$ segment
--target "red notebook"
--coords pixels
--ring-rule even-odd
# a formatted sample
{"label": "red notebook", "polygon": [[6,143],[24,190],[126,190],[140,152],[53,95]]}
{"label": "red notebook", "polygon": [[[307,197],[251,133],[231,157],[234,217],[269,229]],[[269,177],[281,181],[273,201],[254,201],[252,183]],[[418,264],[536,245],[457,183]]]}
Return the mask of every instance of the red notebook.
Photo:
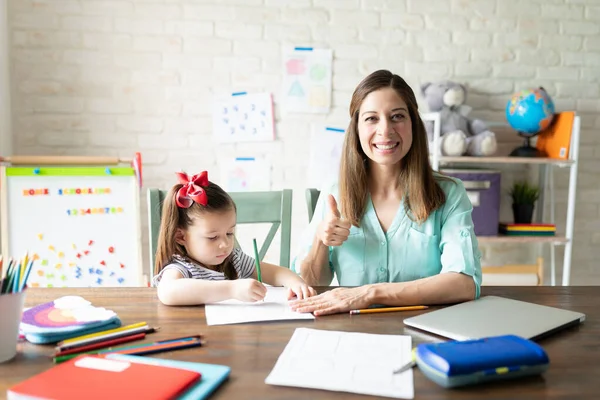
{"label": "red notebook", "polygon": [[201,375],[199,372],[169,367],[136,363],[132,363],[122,360],[109,359],[93,355],[83,355],[53,367],[10,388],[7,392],[7,399],[21,399],[28,398],[62,400],[74,400],[84,399],[88,400],[103,399],[117,400],[122,399],[143,399],[154,400],[175,398],[200,379]]}

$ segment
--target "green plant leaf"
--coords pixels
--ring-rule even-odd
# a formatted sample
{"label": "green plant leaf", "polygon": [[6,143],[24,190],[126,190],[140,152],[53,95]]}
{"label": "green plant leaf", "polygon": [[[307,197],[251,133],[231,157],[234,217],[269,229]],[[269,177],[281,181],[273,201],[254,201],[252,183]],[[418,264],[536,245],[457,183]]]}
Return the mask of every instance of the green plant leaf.
{"label": "green plant leaf", "polygon": [[536,186],[531,184],[526,181],[519,181],[515,182],[509,191],[509,193],[512,198],[514,204],[534,204],[539,197],[539,188]]}

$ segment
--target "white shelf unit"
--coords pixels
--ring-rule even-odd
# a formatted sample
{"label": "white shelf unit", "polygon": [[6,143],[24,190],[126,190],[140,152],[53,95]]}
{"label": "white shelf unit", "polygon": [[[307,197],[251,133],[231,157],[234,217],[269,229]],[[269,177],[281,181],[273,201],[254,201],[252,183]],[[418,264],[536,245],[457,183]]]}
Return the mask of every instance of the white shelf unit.
{"label": "white shelf unit", "polygon": [[[441,165],[452,165],[461,164],[465,165],[500,164],[522,164],[537,165],[540,169],[539,178],[540,196],[537,203],[535,221],[546,221],[555,224],[555,200],[554,177],[553,172],[555,168],[569,168],[569,180],[565,232],[565,236],[539,236],[516,237],[510,236],[478,236],[479,243],[484,244],[504,243],[513,244],[530,244],[534,243],[550,245],[550,277],[552,286],[556,286],[556,246],[561,245],[565,246],[563,261],[562,286],[570,285],[575,208],[580,134],[580,117],[576,115],[573,123],[569,153],[569,158],[565,160],[548,158],[536,158],[501,156],[483,157],[452,157],[442,156],[436,151],[431,151],[431,161],[433,169],[438,171]],[[426,113],[421,115],[423,119],[434,121],[434,129],[433,148],[437,150],[440,137],[440,118],[439,113]],[[549,199],[549,214],[546,218],[546,195]],[[490,126],[499,126],[510,128],[509,124],[490,124]]]}

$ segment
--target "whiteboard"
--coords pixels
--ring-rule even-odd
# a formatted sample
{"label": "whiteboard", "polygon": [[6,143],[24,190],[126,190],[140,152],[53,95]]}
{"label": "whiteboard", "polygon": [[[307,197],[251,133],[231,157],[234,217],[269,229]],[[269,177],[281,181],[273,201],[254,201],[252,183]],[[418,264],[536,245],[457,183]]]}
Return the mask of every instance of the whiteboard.
{"label": "whiteboard", "polygon": [[2,167],[2,252],[5,257],[21,258],[27,253],[35,260],[28,281],[29,287],[96,287],[139,286],[143,284],[141,249],[141,235],[139,201],[139,185],[133,168],[119,167],[112,168],[98,167]]}

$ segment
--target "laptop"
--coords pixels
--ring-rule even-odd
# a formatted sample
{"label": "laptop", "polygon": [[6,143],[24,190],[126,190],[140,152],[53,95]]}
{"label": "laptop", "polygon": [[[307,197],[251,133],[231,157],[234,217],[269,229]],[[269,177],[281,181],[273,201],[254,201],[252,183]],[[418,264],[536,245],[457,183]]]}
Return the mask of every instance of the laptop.
{"label": "laptop", "polygon": [[585,320],[585,314],[537,304],[495,296],[484,296],[476,300],[466,302],[405,319],[403,324],[447,338],[457,340],[466,340],[511,334],[517,335],[532,340],[541,338],[562,329],[581,323]]}

